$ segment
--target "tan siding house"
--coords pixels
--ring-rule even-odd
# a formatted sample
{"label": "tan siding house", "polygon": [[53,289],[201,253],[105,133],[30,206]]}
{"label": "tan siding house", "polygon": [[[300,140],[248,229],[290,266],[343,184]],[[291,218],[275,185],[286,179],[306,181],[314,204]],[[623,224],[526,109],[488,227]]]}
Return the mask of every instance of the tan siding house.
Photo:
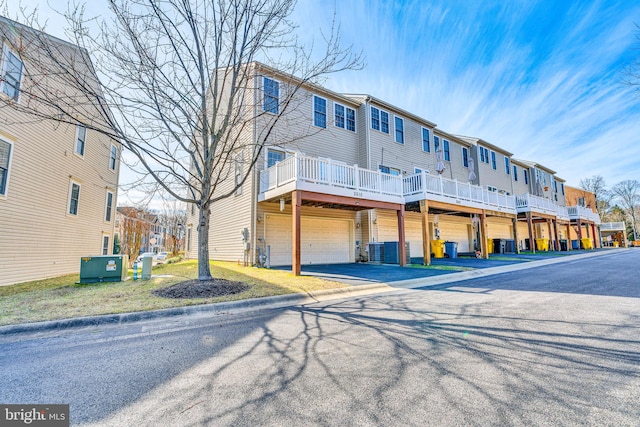
{"label": "tan siding house", "polygon": [[[0,111],[0,216],[0,286],[65,274],[79,272],[80,257],[112,253],[119,166],[120,144],[96,132],[76,126],[37,119],[4,106]],[[0,63],[3,83],[0,83],[0,96],[5,101],[21,103],[29,102],[6,83],[17,68],[8,68],[8,60],[20,64],[18,75],[25,85],[24,73],[32,64],[25,63],[18,53],[11,48],[13,40],[3,39]],[[63,43],[69,50],[79,48],[51,37],[51,43]],[[12,23],[16,29],[22,28],[21,24]],[[7,25],[8,20],[1,20],[0,25]]]}

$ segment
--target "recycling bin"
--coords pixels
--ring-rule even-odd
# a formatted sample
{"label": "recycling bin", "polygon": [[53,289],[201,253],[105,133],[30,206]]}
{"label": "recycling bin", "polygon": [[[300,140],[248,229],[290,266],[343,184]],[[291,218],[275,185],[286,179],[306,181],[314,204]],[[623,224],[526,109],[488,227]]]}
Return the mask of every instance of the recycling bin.
{"label": "recycling bin", "polygon": [[581,240],[581,244],[584,250],[585,249],[593,249],[593,242],[591,238],[582,238]]}
{"label": "recycling bin", "polygon": [[565,239],[561,239],[560,242],[560,250],[563,251],[567,251],[568,249],[568,241]]}
{"label": "recycling bin", "polygon": [[443,240],[432,240],[431,243],[431,251],[435,259],[436,258],[444,258],[445,241]]}
{"label": "recycling bin", "polygon": [[490,253],[494,253],[494,240],[492,239],[487,239],[487,253],[492,254]]}
{"label": "recycling bin", "polygon": [[548,251],[549,249],[549,239],[547,238],[536,238],[536,250],[541,251]]}
{"label": "recycling bin", "polygon": [[446,241],[445,244],[445,251],[446,255],[450,258],[457,258],[457,250],[458,242],[452,241]]}
{"label": "recycling bin", "polygon": [[505,240],[505,252],[508,253],[515,253],[516,251],[515,240],[513,239],[509,239]]}
{"label": "recycling bin", "polygon": [[493,239],[493,253],[500,254],[501,254],[505,253],[506,245],[506,240],[504,239]]}

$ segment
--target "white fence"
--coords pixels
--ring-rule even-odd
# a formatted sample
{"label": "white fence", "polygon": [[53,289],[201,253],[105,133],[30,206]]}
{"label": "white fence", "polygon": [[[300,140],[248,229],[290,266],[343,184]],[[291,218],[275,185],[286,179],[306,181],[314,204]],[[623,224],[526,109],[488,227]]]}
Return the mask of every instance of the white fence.
{"label": "white fence", "polygon": [[423,172],[403,177],[404,197],[415,195],[423,195],[424,199],[429,199],[428,194],[436,195],[446,198],[473,202],[501,208],[514,209],[516,208],[514,196],[488,191],[479,186],[474,185],[445,178],[439,175],[430,175],[423,171]]}
{"label": "white fence", "polygon": [[301,180],[323,186],[330,186],[346,188],[361,192],[376,193],[397,196],[402,196],[402,177],[349,165],[329,159],[324,159],[300,155],[295,155],[261,172],[260,179],[260,193],[272,190],[294,181]]}

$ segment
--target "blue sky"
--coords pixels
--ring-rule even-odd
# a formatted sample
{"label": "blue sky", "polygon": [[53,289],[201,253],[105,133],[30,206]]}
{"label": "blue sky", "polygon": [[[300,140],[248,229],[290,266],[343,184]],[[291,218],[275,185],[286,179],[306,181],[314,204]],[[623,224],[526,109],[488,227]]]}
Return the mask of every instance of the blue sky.
{"label": "blue sky", "polygon": [[[637,29],[634,22],[640,23],[640,3],[632,1],[451,1],[382,1],[352,0],[335,3],[337,22],[341,24],[343,41],[364,53],[367,66],[363,71],[346,72],[333,76],[326,85],[337,92],[368,93],[434,122],[446,132],[480,137],[513,153],[514,157],[538,162],[554,170],[571,185],[578,186],[580,179],[598,174],[604,177],[609,187],[624,179],[640,179],[640,101],[621,81],[620,69],[640,52],[634,44]],[[301,1],[295,18],[311,34],[312,26],[328,28],[334,15],[325,1]]]}
{"label": "blue sky", "polygon": [[[299,24],[301,39],[310,43],[312,34],[318,37],[321,29],[328,30],[334,17],[341,26],[343,43],[363,53],[366,63],[364,70],[343,72],[332,76],[325,86],[337,92],[370,94],[436,123],[447,132],[479,137],[512,152],[516,158],[535,161],[552,169],[570,185],[577,186],[581,179],[601,174],[609,187],[624,179],[640,179],[640,98],[634,96],[631,89],[622,84],[621,68],[640,52],[636,44],[636,23],[640,23],[640,4],[636,1],[426,1],[393,1],[351,0],[347,2],[329,2],[325,0],[300,0],[292,20]],[[22,1],[25,6],[40,4],[40,13],[44,17],[49,9],[46,1]],[[48,31],[61,37],[60,25],[51,17]],[[54,7],[64,10],[66,2],[49,0]]]}

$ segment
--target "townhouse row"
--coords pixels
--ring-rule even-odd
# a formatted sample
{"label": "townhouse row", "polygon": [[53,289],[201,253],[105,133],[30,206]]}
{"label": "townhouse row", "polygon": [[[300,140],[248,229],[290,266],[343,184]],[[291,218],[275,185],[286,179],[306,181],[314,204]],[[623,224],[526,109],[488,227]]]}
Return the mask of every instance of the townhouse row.
{"label": "townhouse row", "polygon": [[42,76],[40,67],[26,59],[39,44],[33,41],[37,39],[48,42],[50,50],[59,54],[61,62],[73,67],[81,77],[93,74],[86,50],[0,16],[0,286],[79,272],[81,257],[112,254],[121,148],[120,143],[86,126],[41,119],[11,107],[39,106],[32,94],[40,86],[50,85],[59,91],[61,99],[81,99],[78,93],[51,75]]}
{"label": "townhouse row", "polygon": [[[567,206],[567,192],[571,190],[554,170],[532,161],[514,158],[512,153],[480,138],[452,134],[441,129],[434,123],[370,95],[339,94],[322,87],[303,84],[295,110],[283,110],[279,96],[300,82],[262,64],[252,63],[256,86],[249,96],[259,100],[255,107],[263,114],[245,131],[247,140],[262,134],[270,116],[283,115],[292,119],[280,120],[269,143],[251,177],[230,197],[215,203],[212,208],[209,248],[212,259],[236,261],[246,259],[253,264],[273,266],[291,265],[294,273],[299,274],[302,265],[340,263],[374,260],[372,250],[377,242],[396,242],[397,262],[403,265],[409,260],[430,264],[432,253],[440,255],[433,241],[456,241],[458,252],[488,257],[493,242],[504,245],[503,250],[533,250],[545,246],[558,250],[575,248],[575,243],[599,246],[599,216],[584,206]],[[197,258],[197,211],[194,206],[188,210],[186,251],[188,256]],[[225,192],[237,183],[232,178],[218,191]],[[233,177],[245,166],[241,161],[229,175]]]}

